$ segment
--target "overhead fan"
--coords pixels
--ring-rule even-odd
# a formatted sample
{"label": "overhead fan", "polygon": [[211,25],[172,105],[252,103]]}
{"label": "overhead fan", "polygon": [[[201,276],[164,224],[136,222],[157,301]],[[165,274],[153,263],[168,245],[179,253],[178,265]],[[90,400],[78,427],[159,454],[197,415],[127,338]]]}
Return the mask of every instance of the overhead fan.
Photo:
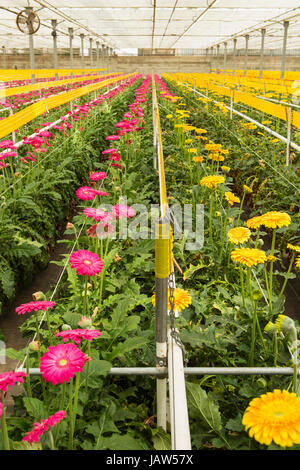
{"label": "overhead fan", "polygon": [[35,34],[38,30],[40,26],[40,19],[38,15],[34,12],[32,7],[25,7],[25,9],[19,12],[16,18],[16,23],[18,27],[19,30],[24,33],[30,35]]}

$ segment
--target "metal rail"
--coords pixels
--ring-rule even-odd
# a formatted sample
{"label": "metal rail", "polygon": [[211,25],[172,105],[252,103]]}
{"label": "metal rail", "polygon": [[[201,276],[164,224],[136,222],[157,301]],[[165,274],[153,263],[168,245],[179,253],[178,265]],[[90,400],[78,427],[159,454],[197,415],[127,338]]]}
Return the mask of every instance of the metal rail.
{"label": "metal rail", "polygon": [[[172,334],[170,326],[168,326],[167,333],[167,343],[164,344],[164,349],[167,344],[167,354],[169,387],[170,417],[172,450],[191,450],[191,444],[187,403],[183,359],[182,350]],[[160,197],[161,221],[168,224],[168,239],[170,236],[170,221],[168,215],[168,207],[165,176],[163,152],[162,137],[156,91],[155,82],[152,74],[153,117],[153,124],[157,149],[157,163],[160,187]],[[161,245],[165,242],[165,261],[164,265],[165,271],[164,278],[161,274],[162,269],[156,269],[156,320],[162,323],[161,327],[157,325],[158,330],[163,328],[169,314],[168,307],[168,283],[171,272],[174,280],[174,270],[171,259],[170,240],[161,240]],[[166,391],[166,379],[157,379],[157,389],[158,411],[165,413]],[[162,344],[158,342],[157,336],[157,353],[162,348]],[[156,262],[160,263],[157,254],[159,255],[159,250],[156,251]],[[157,246],[160,242],[160,240],[155,240]],[[158,303],[158,291],[160,295],[160,300]],[[157,308],[159,304],[161,309]]]}

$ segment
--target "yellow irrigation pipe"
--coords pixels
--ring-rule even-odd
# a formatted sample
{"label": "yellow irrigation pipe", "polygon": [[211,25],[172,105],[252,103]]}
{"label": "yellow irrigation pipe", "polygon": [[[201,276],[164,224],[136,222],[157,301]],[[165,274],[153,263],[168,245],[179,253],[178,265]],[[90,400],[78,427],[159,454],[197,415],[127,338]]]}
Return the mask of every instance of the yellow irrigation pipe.
{"label": "yellow irrigation pipe", "polygon": [[0,89],[0,98],[3,98],[30,92],[31,91],[37,91],[46,88],[54,87],[58,87],[67,84],[71,84],[81,82],[91,81],[97,79],[105,77],[108,75],[113,75],[115,76],[119,74],[114,73],[112,74],[107,74],[100,76],[91,75],[83,77],[59,80],[55,81],[45,82],[41,82],[29,85],[22,86],[18,87],[13,87]]}
{"label": "yellow irrigation pipe", "polygon": [[168,205],[167,200],[164,163],[163,150],[161,130],[160,119],[159,114],[157,97],[155,83],[153,76],[152,77],[152,90],[154,105],[154,123],[155,129],[153,131],[157,133],[158,140],[157,144],[158,152],[159,177],[160,179],[160,198],[161,212],[161,216],[164,217],[166,213],[166,209]]}
{"label": "yellow irrigation pipe", "polygon": [[136,74],[132,73],[130,74],[122,75],[115,78],[105,80],[99,83],[86,85],[78,89],[69,91],[64,93],[47,98],[41,99],[41,100],[6,118],[0,121],[0,138],[4,137],[23,126],[35,118],[52,109],[60,106],[74,100],[75,99],[91,92],[105,87],[118,81],[129,78]]}
{"label": "yellow irrigation pipe", "polygon": [[83,69],[82,68],[78,69],[21,69],[17,70],[13,69],[2,69],[0,72],[0,81],[30,80],[34,74],[36,79],[43,78],[50,78],[55,77],[55,73],[59,76],[64,76],[72,74],[70,73],[76,74],[80,74],[85,73],[89,74],[93,72],[98,72],[107,70],[108,69],[94,68],[87,68]]}

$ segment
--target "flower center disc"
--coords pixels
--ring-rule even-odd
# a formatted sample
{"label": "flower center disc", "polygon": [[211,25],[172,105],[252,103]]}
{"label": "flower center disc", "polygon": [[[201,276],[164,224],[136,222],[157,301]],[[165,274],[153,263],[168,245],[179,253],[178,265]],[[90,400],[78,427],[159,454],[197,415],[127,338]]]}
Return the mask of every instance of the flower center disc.
{"label": "flower center disc", "polygon": [[84,264],[89,266],[90,264],[91,266],[91,261],[89,260],[84,260]]}
{"label": "flower center disc", "polygon": [[59,365],[59,366],[63,367],[67,365],[68,363],[67,359],[61,359],[61,361],[60,359],[58,363]]}

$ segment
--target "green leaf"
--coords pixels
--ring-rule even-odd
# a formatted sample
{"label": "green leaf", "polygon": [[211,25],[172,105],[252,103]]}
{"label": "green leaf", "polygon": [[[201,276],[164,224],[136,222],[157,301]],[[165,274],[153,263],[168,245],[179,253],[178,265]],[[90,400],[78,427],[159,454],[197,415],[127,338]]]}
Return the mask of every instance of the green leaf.
{"label": "green leaf", "polygon": [[188,403],[190,407],[192,412],[200,417],[205,424],[217,433],[220,433],[222,429],[221,418],[218,406],[214,402],[212,398],[197,384],[191,383],[186,383]]}
{"label": "green leaf", "polygon": [[158,428],[152,437],[152,439],[153,445],[155,450],[172,450],[171,441],[171,436],[162,428]]}
{"label": "green leaf", "polygon": [[138,349],[149,343],[149,338],[137,337],[138,336],[129,338],[122,343],[119,343],[112,351],[108,358],[109,362],[118,357],[124,356],[124,354],[135,349]]}
{"label": "green leaf", "polygon": [[112,434],[112,436],[102,438],[97,449],[120,450],[147,450],[148,448],[146,444],[140,439],[134,439],[131,435],[127,434],[123,435],[116,434]]}
{"label": "green leaf", "polygon": [[236,418],[233,419],[229,419],[226,424],[226,429],[237,432],[240,432],[244,430],[244,426],[242,424],[242,417],[240,413]]}
{"label": "green leaf", "polygon": [[24,441],[17,441],[13,442],[13,449],[18,451],[30,451],[43,450],[40,442],[35,442],[31,444],[28,443],[30,442]]}
{"label": "green leaf", "polygon": [[14,359],[19,361],[23,361],[24,357],[25,357],[27,348],[23,348],[22,350],[17,350],[13,348],[7,348],[5,352],[6,352],[6,356],[10,358],[10,359]]}
{"label": "green leaf", "polygon": [[44,405],[42,401],[36,398],[23,397],[23,401],[26,409],[29,414],[39,420],[42,419],[46,419],[48,416],[48,412]]}

